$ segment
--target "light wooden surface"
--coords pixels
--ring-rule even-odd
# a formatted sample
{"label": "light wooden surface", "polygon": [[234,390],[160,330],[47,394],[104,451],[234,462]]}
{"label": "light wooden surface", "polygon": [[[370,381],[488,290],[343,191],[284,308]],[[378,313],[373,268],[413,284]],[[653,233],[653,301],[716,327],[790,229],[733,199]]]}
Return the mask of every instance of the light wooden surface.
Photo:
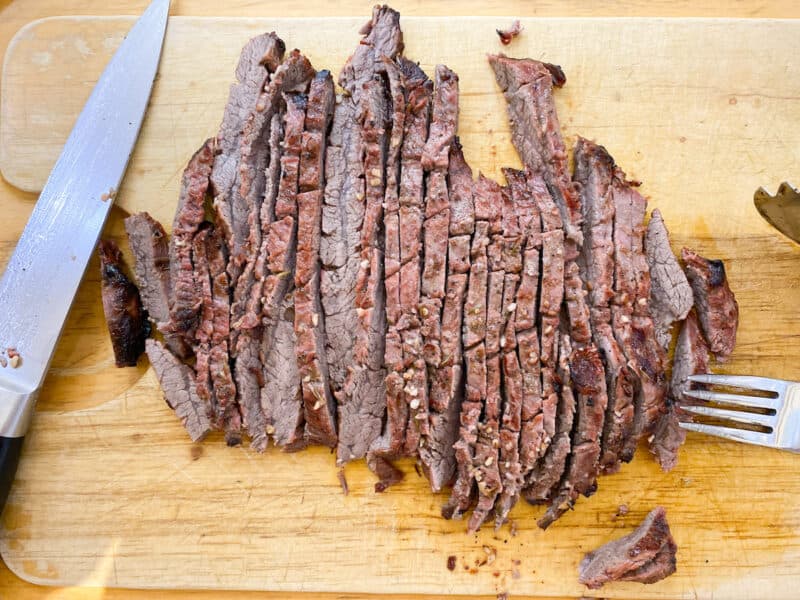
{"label": "light wooden surface", "polygon": [[[731,37],[731,52],[702,59],[715,48],[681,49],[685,66],[689,56],[702,64],[659,74],[647,69],[624,87],[602,70],[593,75],[574,48],[568,55],[547,32],[529,51],[549,50],[566,68],[571,83],[560,95],[566,132],[593,136],[607,144],[632,174],[642,178],[671,225],[676,243],[698,239],[702,249],[731,259],[731,276],[743,307],[743,336],[730,370],[761,370],[775,376],[797,377],[791,366],[797,360],[797,329],[791,312],[797,301],[796,251],[752,216],[747,201],[754,186],[778,181],[797,168],[797,101],[790,100],[797,73],[775,82],[775,56],[789,57],[785,38],[760,35],[748,40],[729,30],[708,37],[715,45]],[[21,499],[4,516],[6,556],[15,568],[51,582],[63,576],[46,553],[60,546],[69,559],[94,566],[80,582],[117,586],[129,574],[113,543],[98,552],[97,539],[85,534],[93,528],[117,534],[127,513],[143,524],[165,517],[153,503],[153,480],[161,478],[162,499],[187,511],[203,507],[220,493],[229,504],[227,516],[246,498],[230,469],[258,477],[245,518],[235,519],[232,526],[274,530],[271,485],[262,482],[275,469],[287,469],[286,456],[251,457],[207,443],[202,457],[194,462],[166,410],[146,388],[153,383],[148,374],[110,369],[110,349],[103,335],[94,265],[71,318],[44,395],[20,480]],[[620,501],[633,507],[628,525],[657,501],[668,506],[681,548],[681,578],[648,591],[668,596],[675,593],[709,595],[708,576],[724,579],[731,588],[716,588],[718,596],[792,593],[774,586],[797,576],[797,486],[789,475],[793,462],[769,452],[695,440],[684,452],[680,472],[662,477],[642,456],[620,476],[602,481],[601,492],[547,534],[524,533],[499,547],[497,564],[504,590],[542,593],[548,589],[535,578],[560,574],[566,585],[558,594],[579,595],[582,589],[574,585],[574,568],[582,549],[608,539],[621,524],[609,521]],[[446,545],[430,541],[447,530],[446,542],[463,549],[458,558],[480,556],[482,546],[434,517],[437,504],[412,473],[408,486],[377,500],[369,491],[369,478],[360,468],[349,473],[354,493],[345,500],[338,493],[329,456],[306,456],[293,484],[308,482],[306,493],[321,495],[343,514],[365,509],[389,517],[414,510],[398,538],[423,545],[423,555],[410,558],[412,564],[432,573],[433,591],[494,592],[492,571],[483,566],[477,575],[451,574],[445,570]],[[198,526],[192,516],[167,514],[172,521],[152,554],[153,536],[141,538],[140,555],[151,557],[135,576],[147,587],[165,587],[170,581],[155,564],[157,553],[189,547],[192,559],[222,550],[243,561],[253,542],[254,533],[221,535],[217,522],[199,545],[183,525]],[[27,217],[31,195],[12,194],[4,183],[0,197],[9,225],[2,233],[5,258]],[[7,573],[0,581],[18,596],[128,597],[136,592],[50,591],[27,587]],[[31,501],[52,501],[45,519],[57,519],[64,510],[88,525],[76,531],[69,518],[47,534],[56,546],[35,545],[44,524]],[[491,171],[510,151],[505,137],[491,162],[491,144],[468,145],[471,158]],[[671,96],[678,82],[697,76],[694,112]],[[401,592],[397,585],[377,587],[341,570],[332,573],[352,590]],[[461,73],[464,86],[489,73],[479,59],[471,67],[445,57]],[[352,536],[369,552],[372,540],[359,538],[364,524],[352,525],[338,543],[352,550]],[[497,108],[491,116],[504,128],[502,104],[490,85],[491,94],[475,100]],[[726,70],[748,76],[719,84],[719,64],[724,58]],[[684,121],[672,131],[662,125],[667,108]],[[520,528],[532,527],[533,510],[520,506]],[[520,557],[521,580],[509,577],[509,562]],[[109,234],[120,234],[119,211],[109,223]],[[221,104],[208,112],[212,131],[220,114]],[[636,90],[649,85],[655,92],[644,102]],[[490,46],[477,40],[469,51],[480,55]],[[763,51],[765,59],[758,70],[747,64]],[[622,593],[640,596],[644,588],[616,588]],[[630,54],[615,66],[633,71]],[[241,562],[258,578],[270,565],[253,568]],[[605,87],[621,91],[620,100],[603,91]],[[748,87],[748,77],[759,77],[760,87]],[[307,556],[324,554],[323,546],[316,545]],[[301,537],[291,541],[292,546],[312,543]],[[209,491],[208,482],[221,479],[223,484]],[[14,549],[27,563],[13,563]],[[98,471],[86,480],[87,463]],[[640,52],[637,66],[649,66]],[[237,565],[229,561],[225,568],[229,575]],[[156,196],[175,194],[160,187]],[[199,504],[197,494],[212,494]],[[207,123],[196,123],[198,136]],[[194,578],[186,586],[203,586]],[[98,516],[96,502],[107,512]],[[85,549],[76,558],[73,547]],[[163,443],[160,454],[151,447]]]}

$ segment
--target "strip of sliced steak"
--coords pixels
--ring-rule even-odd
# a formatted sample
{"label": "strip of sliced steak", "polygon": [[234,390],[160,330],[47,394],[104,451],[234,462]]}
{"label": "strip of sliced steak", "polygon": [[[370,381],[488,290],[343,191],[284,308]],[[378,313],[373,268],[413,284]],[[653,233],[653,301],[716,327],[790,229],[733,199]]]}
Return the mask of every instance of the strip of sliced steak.
{"label": "strip of sliced steak", "polygon": [[683,323],[677,339],[673,360],[669,394],[670,404],[667,411],[660,419],[649,442],[650,449],[664,472],[670,471],[677,463],[677,454],[679,447],[685,442],[686,432],[679,426],[676,408],[680,403],[691,399],[684,399],[684,392],[699,386],[687,380],[690,375],[709,373],[709,349],[701,331],[700,325],[695,311],[690,311]]}
{"label": "strip of sliced steak", "polygon": [[302,384],[307,443],[335,447],[337,442],[336,425],[336,405],[328,380],[328,372],[324,320],[320,295],[320,248],[324,178],[325,136],[332,116],[334,103],[334,86],[329,71],[320,71],[310,86],[301,154],[299,185],[301,192],[297,197],[298,211],[298,235],[295,277],[295,329],[297,337],[297,361]]}
{"label": "strip of sliced steak", "polygon": [[466,378],[464,399],[461,407],[459,433],[454,448],[457,466],[456,477],[449,500],[442,510],[444,518],[460,518],[471,505],[475,491],[475,474],[473,465],[479,425],[483,428],[481,417],[487,393],[486,351],[484,342],[486,334],[488,271],[489,222],[485,220],[486,212],[482,212],[483,219],[479,219],[478,209],[483,203],[480,193],[476,188],[474,202],[476,213],[476,220],[470,255],[471,260],[468,284],[463,311],[463,329],[462,336]]}
{"label": "strip of sliced steak", "polygon": [[738,304],[727,280],[724,264],[721,260],[706,259],[688,248],[683,248],[681,254],[685,269],[694,294],[694,303],[702,329],[708,343],[709,348],[719,363],[727,360],[735,345],[739,313]]}
{"label": "strip of sliced steak", "polygon": [[211,169],[216,151],[214,140],[208,139],[192,157],[183,173],[181,188],[169,246],[170,270],[170,318],[168,322],[158,323],[158,329],[165,334],[176,334],[182,337],[189,346],[193,344],[200,306],[198,291],[193,272],[192,257],[192,241],[194,236],[204,219],[206,193],[208,188]]}
{"label": "strip of sliced steak", "polygon": [[197,356],[196,375],[198,395],[211,404],[212,424],[225,431],[226,442],[231,446],[241,443],[242,420],[235,386],[230,368],[228,341],[230,331],[229,310],[229,280],[227,275],[224,242],[220,233],[212,227],[205,227],[193,239],[193,250],[195,277],[201,291],[202,311],[197,333],[197,344],[194,351]]}
{"label": "strip of sliced steak", "polygon": [[[429,405],[410,410],[409,429],[425,421],[427,431],[420,431],[419,453],[424,471],[428,474],[434,489],[439,489],[451,479],[455,464],[453,445],[456,440],[458,417],[460,409],[459,399],[450,395],[447,385],[442,385],[442,341],[446,292],[451,294],[447,318],[448,334],[452,341],[459,335],[461,324],[461,307],[453,306],[462,299],[466,289],[466,276],[447,289],[449,235],[451,216],[447,180],[450,150],[457,130],[459,85],[458,76],[444,65],[437,65],[430,130],[421,158],[421,164],[427,175],[427,191],[425,199],[425,219],[423,227],[424,262],[421,280],[421,295],[423,352],[428,367]],[[468,259],[468,255],[460,258],[461,263]]]}
{"label": "strip of sliced steak", "polygon": [[613,225],[615,208],[611,193],[614,162],[605,148],[579,137],[574,153],[575,169],[574,177],[581,191],[584,243],[579,260],[582,278],[587,282],[588,296],[591,307],[591,319],[593,339],[602,356],[605,370],[608,399],[601,445],[600,465],[604,473],[612,473],[619,470],[623,446],[633,430],[634,411],[633,400],[634,375],[628,367],[624,353],[617,341],[611,326],[611,314],[610,303],[614,295],[614,252]]}
{"label": "strip of sliced steak", "polygon": [[649,313],[648,303],[650,294],[649,273],[643,249],[644,220],[646,209],[646,201],[625,178],[621,170],[616,168],[611,186],[614,205],[615,296],[612,300],[612,325],[617,341],[627,357],[629,366],[635,375],[634,408],[634,428],[623,447],[621,458],[626,462],[631,460],[640,438],[649,433],[659,418],[666,410],[666,383],[664,370],[665,354],[655,336],[655,327]]}
{"label": "strip of sliced steak", "polygon": [[386,406],[384,355],[386,328],[384,276],[383,269],[383,250],[384,244],[383,215],[389,112],[387,93],[381,75],[376,75],[364,84],[363,97],[359,118],[361,124],[364,143],[364,172],[366,176],[364,217],[361,230],[360,259],[355,285],[356,322],[354,331],[353,360],[344,382],[344,393],[339,400],[339,424],[337,458],[339,464],[365,456],[372,443],[381,433]]}
{"label": "strip of sliced steak", "polygon": [[472,170],[464,159],[461,147],[455,137],[450,147],[448,172],[450,216],[449,220],[448,259],[448,271],[441,325],[441,359],[439,367],[433,374],[430,386],[430,434],[420,452],[424,469],[434,492],[438,492],[453,479],[456,473],[456,459],[454,445],[458,439],[460,414],[465,392],[464,385],[462,334],[464,301],[466,297],[470,266],[470,235],[474,228],[474,214]]}
{"label": "strip of sliced steak", "polygon": [[390,459],[418,452],[420,427],[409,421],[420,416],[427,419],[427,413],[421,413],[418,408],[427,402],[427,375],[422,354],[422,341],[419,331],[419,308],[422,238],[423,171],[420,162],[428,127],[432,86],[426,75],[415,63],[399,56],[396,66],[385,60],[392,99],[392,130],[390,138],[385,199],[385,281],[387,296],[386,308],[388,324],[385,349],[386,385],[386,417],[383,432],[370,449],[367,457],[369,468],[380,478],[375,490],[382,491],[402,479],[402,473],[391,465]]}
{"label": "strip of sliced steak", "polygon": [[675,322],[685,319],[693,304],[693,292],[686,277],[670,247],[669,235],[659,209],[653,209],[645,235],[645,251],[651,277],[650,311],[656,328],[656,336],[662,347],[666,350],[672,341],[672,327]]}
{"label": "strip of sliced steak", "polygon": [[322,221],[322,237],[320,243],[320,256],[323,267],[321,274],[321,293],[327,333],[327,355],[330,384],[337,398],[341,403],[347,370],[352,364],[352,350],[357,321],[355,301],[355,288],[360,262],[359,250],[361,225],[364,213],[365,185],[362,160],[363,146],[362,132],[357,119],[357,107],[352,97],[337,98],[331,129],[327,140],[326,161],[326,181]]}
{"label": "strip of sliced steak", "polygon": [[274,32],[256,36],[245,45],[240,55],[235,74],[236,81],[231,85],[220,128],[215,140],[220,151],[214,162],[211,179],[218,225],[222,230],[226,239],[230,240],[233,235],[233,213],[234,201],[233,196],[238,194],[235,185],[238,178],[241,155],[241,139],[246,122],[253,112],[269,80],[270,73],[275,71],[285,52],[285,44]]}
{"label": "strip of sliced steak", "polygon": [[[147,310],[149,317],[155,324],[167,322],[169,318],[169,303],[171,295],[168,238],[163,226],[146,212],[128,216],[124,221],[130,247],[134,257],[134,272],[144,308]],[[172,353],[181,358],[185,358],[191,355],[191,350],[180,335],[169,333],[164,336],[166,344]]]}
{"label": "strip of sliced steak", "polygon": [[356,98],[357,103],[360,98],[363,84],[369,81],[374,74],[381,71],[384,57],[394,61],[404,50],[403,35],[400,25],[400,14],[386,5],[374,5],[371,20],[363,26],[359,33],[364,36],[354,52],[344,66],[340,74],[339,85]]}
{"label": "strip of sliced steak", "polygon": [[198,397],[191,367],[184,364],[159,342],[153,339],[147,339],[145,343],[146,352],[158,379],[168,406],[173,409],[193,442],[201,441],[211,430],[206,403]]}
{"label": "strip of sliced steak", "polygon": [[672,537],[664,507],[655,507],[635,531],[619,539],[610,542],[586,554],[579,567],[579,582],[591,589],[598,589],[607,583],[614,581],[631,581],[643,583],[654,583],[674,573],[676,569],[676,559],[677,545]]}
{"label": "strip of sliced steak", "polygon": [[142,305],[139,289],[130,281],[125,273],[126,267],[119,247],[112,240],[101,240],[98,247],[101,266],[101,294],[104,313],[111,340],[117,367],[136,366],[139,356],[145,351],[145,340],[149,337],[151,329],[147,314]]}
{"label": "strip of sliced steak", "polygon": [[547,512],[537,523],[541,528],[545,529],[572,507],[580,494],[590,496],[596,489],[596,480],[598,472],[598,463],[606,403],[602,397],[605,386],[605,378],[602,364],[597,351],[594,347],[588,346],[574,350],[570,360],[570,370],[571,382],[577,396],[576,423],[572,434],[571,449],[567,469],[556,496],[551,499]]}
{"label": "strip of sliced steak", "polygon": [[558,491],[558,485],[564,473],[571,447],[571,433],[573,426],[576,407],[571,381],[569,358],[572,352],[571,343],[567,334],[561,334],[559,338],[558,355],[558,379],[557,383],[558,401],[557,426],[556,431],[541,460],[537,462],[526,481],[529,485],[523,491],[523,495],[530,504],[541,504],[547,501],[553,493]]}
{"label": "strip of sliced steak", "polygon": [[260,355],[263,364],[264,384],[261,390],[261,403],[266,423],[266,431],[273,439],[275,444],[287,451],[295,451],[303,449],[306,445],[304,430],[304,409],[300,376],[297,365],[294,305],[294,294],[291,289],[283,298],[274,328],[274,338],[266,353]]}
{"label": "strip of sliced steak", "polygon": [[579,245],[583,240],[580,226],[581,214],[577,191],[571,181],[567,164],[567,154],[561,134],[552,93],[554,85],[560,88],[567,81],[560,67],[531,59],[515,59],[500,55],[489,55],[488,60],[494,71],[496,80],[504,94],[512,127],[512,141],[526,168],[532,172],[541,174],[561,213],[567,238]]}

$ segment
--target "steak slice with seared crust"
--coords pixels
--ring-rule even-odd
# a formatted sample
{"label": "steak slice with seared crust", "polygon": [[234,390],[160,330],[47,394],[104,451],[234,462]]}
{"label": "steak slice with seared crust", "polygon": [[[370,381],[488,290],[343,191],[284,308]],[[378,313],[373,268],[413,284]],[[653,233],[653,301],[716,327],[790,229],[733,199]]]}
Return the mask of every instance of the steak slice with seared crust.
{"label": "steak slice with seared crust", "polygon": [[[285,50],[285,43],[273,32],[254,37],[243,47],[235,72],[236,81],[231,85],[216,142],[219,152],[215,159],[211,176],[211,181],[218,226],[233,248],[234,226],[234,206],[241,211],[243,200],[236,185],[239,179],[243,132],[269,82],[270,74],[276,70],[283,57]],[[239,245],[244,243],[246,222],[240,223],[237,239]]]}
{"label": "steak slice with seared crust", "polygon": [[633,400],[634,375],[629,369],[623,352],[614,335],[611,325],[611,314],[610,303],[614,295],[614,244],[613,235],[614,203],[611,194],[611,182],[615,163],[605,148],[579,137],[574,153],[574,177],[581,191],[584,243],[579,260],[582,276],[587,285],[592,327],[593,339],[599,350],[604,363],[608,398],[601,447],[600,465],[604,473],[612,473],[619,470],[622,450],[626,440],[632,432],[634,415]]}
{"label": "steak slice with seared crust", "polygon": [[320,295],[320,247],[324,180],[325,138],[332,115],[335,97],[333,81],[328,71],[320,71],[310,85],[303,137],[298,185],[301,192],[297,197],[298,211],[298,235],[295,277],[295,327],[297,338],[297,358],[302,384],[307,441],[311,444],[322,444],[332,448],[336,446],[336,404],[329,384],[324,321]]}
{"label": "steak slice with seared crust", "polygon": [[685,319],[693,304],[693,292],[686,277],[670,247],[669,235],[659,209],[653,209],[645,235],[645,250],[651,278],[650,309],[656,330],[656,338],[666,351],[672,340],[672,327],[674,323]]}
{"label": "steak slice with seared crust", "polygon": [[192,259],[192,241],[204,218],[206,193],[208,189],[210,174],[216,150],[214,140],[208,139],[192,157],[183,173],[181,188],[169,246],[170,272],[170,320],[158,324],[159,330],[166,335],[175,334],[182,337],[189,346],[193,345],[200,307],[197,283],[194,277]]}
{"label": "steak slice with seared crust", "polygon": [[386,90],[381,76],[376,73],[364,86],[359,118],[364,142],[364,172],[366,176],[364,217],[361,230],[360,259],[355,290],[356,321],[354,335],[353,360],[344,382],[344,393],[339,400],[339,424],[337,458],[339,464],[365,456],[373,441],[380,435],[386,406],[384,355],[386,326],[383,262],[384,235],[383,228],[383,210],[389,113]]}
{"label": "steak slice with seared crust", "polygon": [[655,583],[675,572],[677,546],[671,534],[664,508],[656,506],[635,531],[619,539],[610,542],[586,554],[579,567],[579,582],[591,589],[598,589],[606,583],[614,581],[633,581],[643,583]]}
{"label": "steak slice with seared crust", "polygon": [[[169,304],[171,295],[169,251],[167,235],[162,225],[151,217],[146,211],[127,217],[124,221],[130,247],[134,257],[134,272],[143,304],[150,318],[155,324],[167,322],[169,318]],[[192,351],[181,336],[174,333],[163,335],[168,349],[178,357],[188,357]]]}
{"label": "steak slice with seared crust", "polygon": [[151,329],[147,314],[142,305],[139,289],[130,281],[125,272],[126,268],[121,252],[116,243],[110,240],[100,240],[98,248],[101,265],[101,294],[104,313],[111,340],[117,367],[136,366],[139,356],[145,351],[145,339],[149,337]]}
{"label": "steak slice with seared crust", "polygon": [[686,432],[679,425],[676,409],[680,403],[692,399],[684,399],[683,392],[703,386],[691,383],[687,378],[691,375],[709,373],[709,349],[701,331],[696,312],[691,310],[683,322],[678,336],[674,353],[669,393],[669,404],[667,412],[660,419],[654,431],[649,444],[650,449],[663,471],[667,472],[677,464],[677,454],[679,447],[685,442]]}
{"label": "steak slice with seared crust", "polygon": [[655,327],[649,313],[648,305],[650,293],[649,274],[643,248],[644,219],[646,210],[646,201],[625,179],[624,173],[617,166],[612,181],[612,197],[614,204],[615,286],[615,296],[612,302],[612,326],[617,340],[628,360],[628,364],[635,375],[634,408],[634,427],[623,448],[621,457],[624,462],[631,461],[640,437],[650,432],[660,417],[666,410],[666,385],[664,369],[665,355],[655,336]]}
{"label": "steak slice with seared crust", "polygon": [[739,313],[737,301],[728,284],[723,261],[706,259],[688,248],[683,248],[681,254],[685,269],[694,294],[694,303],[701,326],[710,350],[719,362],[727,360],[735,345]]}
{"label": "steak slice with seared crust", "polygon": [[184,364],[159,342],[153,339],[146,339],[145,346],[147,355],[159,381],[165,399],[169,407],[174,410],[193,442],[200,441],[212,430],[207,411],[208,407],[206,403],[198,397],[191,367]]}

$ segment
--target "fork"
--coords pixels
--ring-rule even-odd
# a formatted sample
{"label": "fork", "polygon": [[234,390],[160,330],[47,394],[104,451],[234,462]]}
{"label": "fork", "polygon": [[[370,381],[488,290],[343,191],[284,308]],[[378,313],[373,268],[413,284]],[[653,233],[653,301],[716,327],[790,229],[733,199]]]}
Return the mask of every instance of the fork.
{"label": "fork", "polygon": [[[727,421],[731,426],[681,421],[680,426],[687,430],[716,436],[726,439],[791,451],[800,453],[800,383],[796,382],[753,376],[703,374],[690,376],[689,381],[698,384],[736,388],[741,389],[743,393],[725,393],[708,390],[688,390],[683,395],[701,401],[729,405],[725,408],[704,405],[680,405],[680,411],[699,416]],[[755,431],[742,428],[741,425],[760,427],[769,432]],[[771,397],[747,394],[754,391],[771,393]],[[766,410],[767,414],[740,410],[736,408]]]}

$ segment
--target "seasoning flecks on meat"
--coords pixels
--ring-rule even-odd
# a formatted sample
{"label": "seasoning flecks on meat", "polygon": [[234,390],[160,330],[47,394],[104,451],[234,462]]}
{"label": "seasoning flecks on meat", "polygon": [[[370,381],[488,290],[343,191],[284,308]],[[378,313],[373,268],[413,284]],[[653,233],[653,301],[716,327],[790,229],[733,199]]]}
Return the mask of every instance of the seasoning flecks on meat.
{"label": "seasoning flecks on meat", "polygon": [[701,326],[710,350],[718,361],[723,362],[729,357],[735,345],[739,313],[738,304],[728,284],[723,261],[706,259],[688,248],[683,248],[681,254],[685,269],[694,294],[694,303]]}
{"label": "seasoning flecks on meat", "polygon": [[558,405],[556,429],[551,442],[546,446],[546,450],[540,461],[536,463],[526,480],[527,486],[523,491],[523,495],[530,504],[541,504],[547,501],[553,493],[558,491],[558,485],[565,471],[567,460],[571,450],[571,434],[574,422],[576,407],[572,386],[569,359],[573,351],[568,334],[561,333],[558,338],[558,377],[556,394]]}
{"label": "seasoning flecks on meat", "polygon": [[360,235],[360,260],[355,285],[356,320],[354,334],[353,361],[344,381],[344,392],[339,400],[339,424],[337,458],[339,464],[365,456],[374,441],[381,433],[382,422],[386,409],[385,373],[384,362],[386,324],[383,255],[384,242],[383,213],[389,113],[387,93],[381,76],[376,74],[364,84],[359,116],[364,141],[365,209]]}
{"label": "seasoning flecks on meat", "polygon": [[212,430],[207,411],[207,405],[198,397],[191,367],[184,364],[158,341],[148,338],[145,343],[147,355],[159,381],[163,393],[168,406],[173,409],[188,433],[190,438],[194,443],[201,440]]}
{"label": "seasoning flecks on meat", "polygon": [[614,161],[604,148],[580,137],[574,152],[575,169],[574,179],[580,185],[583,216],[584,243],[580,257],[581,275],[587,283],[593,338],[601,354],[605,368],[608,399],[601,446],[600,465],[604,473],[613,473],[619,469],[623,447],[632,430],[634,417],[633,398],[634,377],[629,368],[623,351],[615,338],[611,325],[611,301],[614,296],[614,250],[613,227],[615,209],[611,191]]}
{"label": "seasoning flecks on meat", "polygon": [[206,193],[208,189],[210,173],[216,151],[214,140],[208,139],[190,160],[183,174],[180,194],[169,245],[170,269],[170,320],[165,323],[159,323],[158,328],[165,334],[176,334],[182,336],[188,345],[193,344],[200,306],[197,284],[194,277],[192,261],[192,240],[204,219]]}
{"label": "seasoning flecks on meat", "polygon": [[99,251],[101,266],[101,291],[104,313],[113,348],[116,367],[136,366],[139,356],[145,351],[145,341],[150,335],[151,327],[141,301],[139,289],[130,281],[125,273],[125,266],[120,249],[112,240],[100,240]]}
{"label": "seasoning flecks on meat", "polygon": [[614,581],[632,581],[642,583],[655,583],[675,572],[677,546],[671,534],[664,508],[656,506],[635,531],[586,554],[579,567],[579,582],[591,589],[598,589],[607,583]]}
{"label": "seasoning flecks on meat", "polygon": [[662,347],[666,350],[672,341],[672,324],[685,319],[693,304],[693,294],[687,278],[670,247],[669,235],[659,209],[653,209],[645,235],[645,250],[651,278],[651,286],[649,307],[656,329],[656,336]]}
{"label": "seasoning flecks on meat", "polygon": [[324,320],[320,295],[320,248],[324,178],[325,138],[332,115],[334,103],[333,81],[328,71],[320,71],[310,85],[302,143],[298,188],[302,191],[297,195],[298,215],[298,226],[295,280],[295,322],[298,368],[302,383],[306,436],[309,443],[335,447],[337,442],[336,423],[336,403],[329,385]]}

